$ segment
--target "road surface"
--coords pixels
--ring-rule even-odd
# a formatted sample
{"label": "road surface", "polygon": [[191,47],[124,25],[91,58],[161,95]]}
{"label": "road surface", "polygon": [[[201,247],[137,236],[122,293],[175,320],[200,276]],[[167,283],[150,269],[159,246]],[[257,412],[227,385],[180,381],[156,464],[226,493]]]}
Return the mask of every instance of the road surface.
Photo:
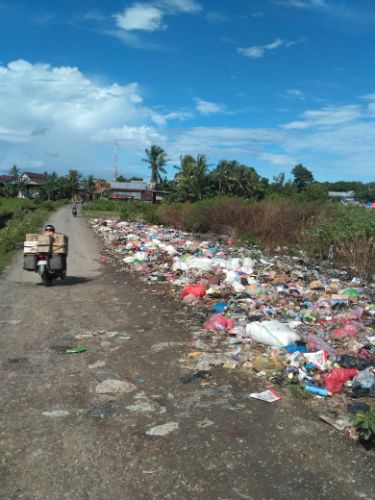
{"label": "road surface", "polygon": [[[254,499],[371,499],[374,492],[374,458],[333,428],[321,422],[313,410],[299,401],[287,398],[272,404],[248,398],[249,392],[264,389],[264,380],[218,368],[212,369],[212,377],[202,383],[182,383],[181,378],[186,373],[180,360],[188,350],[184,344],[190,341],[197,325],[192,313],[181,311],[178,304],[166,295],[162,285],[150,285],[107,264],[100,264],[98,243],[83,216],[74,219],[66,206],[50,218],[56,229],[69,235],[68,278],[49,288],[42,286],[37,275],[22,270],[22,256],[18,255],[0,279],[0,380],[1,402],[0,431],[0,499],[76,499],[83,500],[132,499]],[[80,344],[88,350],[79,354],[66,354],[63,349]]]}

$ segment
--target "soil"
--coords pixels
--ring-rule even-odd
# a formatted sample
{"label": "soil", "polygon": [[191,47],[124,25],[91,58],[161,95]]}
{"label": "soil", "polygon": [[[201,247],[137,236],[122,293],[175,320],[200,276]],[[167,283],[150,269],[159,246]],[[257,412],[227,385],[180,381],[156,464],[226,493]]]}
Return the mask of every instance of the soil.
{"label": "soil", "polygon": [[[100,258],[100,245],[83,216],[73,217],[67,206],[52,216],[50,222],[69,236],[68,277],[47,288],[42,285],[37,273],[22,271],[22,254],[16,257],[0,279],[0,384],[2,407],[0,419],[0,499],[218,499],[309,499],[374,498],[374,457],[336,429],[322,422],[308,404],[288,397],[272,404],[249,398],[251,392],[266,389],[263,379],[220,368],[213,368],[210,377],[190,377],[181,359],[191,350],[187,345],[199,327],[192,312],[186,312],[166,291],[164,285],[149,285]],[[83,344],[85,352],[69,354],[64,350]]]}

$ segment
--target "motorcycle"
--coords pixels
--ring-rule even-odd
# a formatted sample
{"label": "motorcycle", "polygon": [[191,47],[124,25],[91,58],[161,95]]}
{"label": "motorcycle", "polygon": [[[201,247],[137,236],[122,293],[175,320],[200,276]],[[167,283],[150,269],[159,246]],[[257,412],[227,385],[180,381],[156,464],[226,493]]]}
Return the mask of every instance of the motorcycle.
{"label": "motorcycle", "polygon": [[54,279],[65,279],[66,275],[66,256],[61,254],[57,255],[45,253],[37,253],[39,254],[27,255],[24,256],[24,270],[34,270],[40,275],[42,282],[45,286],[51,286]]}
{"label": "motorcycle", "polygon": [[74,205],[74,207],[72,207],[72,214],[75,218],[77,215],[77,209]]}

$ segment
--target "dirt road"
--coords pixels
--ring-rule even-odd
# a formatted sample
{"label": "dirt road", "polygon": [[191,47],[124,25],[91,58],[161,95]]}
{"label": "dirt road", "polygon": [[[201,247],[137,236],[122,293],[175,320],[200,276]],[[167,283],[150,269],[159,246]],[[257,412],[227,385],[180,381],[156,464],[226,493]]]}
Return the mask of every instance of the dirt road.
{"label": "dirt road", "polygon": [[[286,398],[273,405],[248,398],[249,393],[264,388],[262,379],[253,379],[219,368],[213,369],[211,378],[203,383],[181,383],[182,370],[181,359],[196,327],[195,320],[179,309],[178,304],[166,296],[162,286],[143,284],[133,275],[122,273],[108,265],[99,264],[98,244],[83,217],[73,219],[67,207],[50,218],[56,229],[69,235],[68,279],[49,288],[42,287],[36,274],[21,271],[21,256],[17,257],[0,279],[0,380],[1,402],[0,440],[0,499],[7,499],[216,499],[310,499],[373,498],[374,459],[334,429],[319,421],[315,413],[301,402]],[[61,346],[84,345],[88,350],[80,354],[61,353]]]}

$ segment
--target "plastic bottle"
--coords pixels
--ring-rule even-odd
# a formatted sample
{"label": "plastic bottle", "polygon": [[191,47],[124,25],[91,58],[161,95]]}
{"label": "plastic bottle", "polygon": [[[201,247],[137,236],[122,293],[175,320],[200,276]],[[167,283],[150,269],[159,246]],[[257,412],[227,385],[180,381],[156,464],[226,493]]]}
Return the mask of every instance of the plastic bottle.
{"label": "plastic bottle", "polygon": [[318,395],[323,396],[330,396],[331,394],[327,389],[319,387],[308,385],[307,384],[304,388],[307,392]]}

